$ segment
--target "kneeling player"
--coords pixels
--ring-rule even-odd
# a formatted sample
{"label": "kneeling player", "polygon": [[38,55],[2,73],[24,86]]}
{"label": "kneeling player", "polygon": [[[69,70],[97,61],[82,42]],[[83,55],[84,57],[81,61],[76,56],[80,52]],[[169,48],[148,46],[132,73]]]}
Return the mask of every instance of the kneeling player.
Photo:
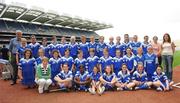
{"label": "kneeling player", "polygon": [[116,84],[117,88],[117,90],[132,90],[132,89],[135,85],[135,83],[131,83],[130,80],[131,78],[129,77],[131,77],[126,65],[127,64],[122,64],[122,70],[118,73],[117,78],[118,80]]}
{"label": "kneeling player", "polygon": [[137,70],[133,73],[133,77],[132,78],[134,84],[135,82],[135,90],[143,89],[147,89],[150,88],[151,84],[152,86],[152,82],[148,81],[147,74],[144,70],[143,65],[144,64],[139,63],[137,67]]}
{"label": "kneeling player", "polygon": [[90,85],[91,79],[89,76],[89,73],[86,71],[85,70],[84,65],[80,65],[79,70],[80,71],[77,71],[74,78],[75,88],[76,89],[84,91],[87,91]]}
{"label": "kneeling player", "polygon": [[64,66],[63,67],[61,72],[55,76],[54,80],[57,82],[60,87],[60,89],[66,89],[64,90],[69,89],[72,87],[72,77],[73,79],[72,73],[73,72],[69,71],[68,64],[66,63],[62,65]]}
{"label": "kneeling player", "polygon": [[42,64],[40,64],[37,66],[36,73],[36,77],[35,82],[39,85],[38,90],[40,94],[44,92],[44,89],[46,92],[46,89],[47,91],[50,85],[51,85],[52,81],[50,78],[51,78],[51,69],[49,64],[48,66],[48,58],[47,57],[43,57],[42,60]]}
{"label": "kneeling player", "polygon": [[156,88],[157,91],[164,91],[162,90],[166,91],[170,91],[168,90],[172,89],[173,81],[168,80],[168,79],[164,72],[162,72],[162,67],[160,66],[159,65],[154,73],[153,78],[153,84]]}
{"label": "kneeling player", "polygon": [[115,88],[115,84],[117,81],[115,73],[113,73],[111,66],[106,66],[105,71],[105,72],[100,78],[101,83],[102,83],[105,88],[105,90],[114,90]]}

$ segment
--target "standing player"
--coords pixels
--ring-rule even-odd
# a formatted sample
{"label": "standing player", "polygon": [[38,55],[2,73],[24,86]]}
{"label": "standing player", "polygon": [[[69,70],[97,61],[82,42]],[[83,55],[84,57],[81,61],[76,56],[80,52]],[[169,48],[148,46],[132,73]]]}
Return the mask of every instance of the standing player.
{"label": "standing player", "polygon": [[55,76],[54,80],[55,78],[55,80],[58,84],[61,90],[62,89],[67,89],[67,90],[71,88],[72,86],[72,84],[73,76],[71,71],[69,71],[68,64],[64,63],[66,64],[63,64],[63,67],[61,72]]}
{"label": "standing player", "polygon": [[74,58],[73,59],[77,58],[78,50],[78,43],[76,43],[76,37],[75,36],[71,36],[69,46],[70,52],[70,56]]}
{"label": "standing player", "polygon": [[42,63],[42,59],[46,56],[44,56],[44,51],[41,47],[38,51],[39,56],[36,60],[37,65],[41,64]]}
{"label": "standing player", "polygon": [[133,82],[135,85],[135,90],[143,89],[147,89],[150,88],[151,84],[152,86],[152,82],[148,81],[147,74],[144,70],[143,64],[138,64],[137,70],[133,73],[133,77],[132,78]]}
{"label": "standing player", "polygon": [[[115,73],[113,73],[111,66],[106,66],[105,73],[103,73],[103,74],[100,78],[101,83],[102,83],[105,88],[105,90],[114,90],[115,89],[115,85],[117,81],[117,79]],[[104,87],[102,91],[103,93],[104,91]]]}
{"label": "standing player", "polygon": [[164,72],[162,72],[162,67],[160,66],[158,66],[156,70],[156,72],[154,72],[153,79],[153,84],[156,88],[157,91],[170,91],[168,90],[172,89],[173,81],[168,80],[168,79]]}
{"label": "standing player", "polygon": [[99,58],[103,56],[103,49],[107,48],[107,46],[104,42],[104,36],[100,36],[99,39],[99,43],[97,45],[97,55]]}
{"label": "standing player", "polygon": [[51,78],[51,69],[49,64],[48,63],[48,58],[47,57],[43,57],[42,60],[42,64],[38,65],[36,71],[36,77],[35,82],[39,85],[38,90],[40,94],[44,92],[44,91],[48,91],[49,86],[51,85],[52,81],[50,78]]}
{"label": "standing player", "polygon": [[88,53],[88,43],[86,43],[86,37],[87,36],[83,35],[81,37],[81,43],[79,45],[79,49],[83,51],[83,56],[84,58],[88,58],[89,54]]}
{"label": "standing player", "polygon": [[53,35],[52,39],[51,44],[48,45],[50,57],[53,57],[53,53],[51,53],[55,50],[57,50],[57,46],[58,44],[57,39],[55,35]]}
{"label": "standing player", "polygon": [[119,71],[120,71],[122,66],[123,60],[120,56],[121,56],[121,53],[119,49],[116,49],[116,57],[113,58],[113,63],[114,73],[117,75]]}
{"label": "standing player", "polygon": [[64,36],[61,38],[61,43],[57,45],[57,49],[58,49],[61,56],[62,58],[64,55],[66,54],[64,54],[66,49],[68,49],[69,45],[67,44]]}
{"label": "standing player", "polygon": [[142,47],[142,46],[141,42],[138,42],[138,36],[136,35],[134,35],[133,40],[134,41],[130,43],[130,48],[131,48],[134,55],[137,55],[137,48]]}
{"label": "standing player", "polygon": [[132,90],[132,89],[135,85],[136,84],[131,82],[131,77],[126,65],[127,64],[122,64],[122,70],[120,71],[119,72],[117,76],[117,80],[118,80],[116,84],[117,88],[117,90]]}
{"label": "standing player", "polygon": [[136,61],[135,65],[137,69],[137,64],[142,63],[144,66],[145,57],[144,57],[142,48],[138,48],[137,51],[137,55],[135,57],[135,63]]}
{"label": "standing player", "polygon": [[32,56],[32,53],[30,49],[26,49],[24,52],[24,58],[21,58],[19,63],[19,67],[17,68],[19,68],[18,75],[19,73],[19,77],[21,80],[22,84],[28,87],[29,88],[30,88],[34,87],[35,83],[34,80],[35,82],[35,67],[36,65],[35,60]]}
{"label": "standing player", "polygon": [[135,70],[136,63],[135,65],[136,61],[135,63],[135,58],[133,54],[132,53],[131,48],[127,48],[126,52],[127,52],[126,56],[125,54],[123,58],[123,63],[125,63],[127,65],[128,69],[130,71],[131,77],[132,75]]}
{"label": "standing player", "polygon": [[142,42],[143,55],[144,54],[148,53],[147,52],[147,47],[151,45],[149,42],[149,38],[146,34],[146,36],[144,36],[144,42]]}
{"label": "standing player", "polygon": [[75,84],[75,88],[79,90],[87,91],[90,85],[91,81],[91,79],[88,72],[86,71],[85,70],[84,66],[82,65],[80,65],[80,71],[78,71],[75,75],[74,80]]}
{"label": "standing player", "polygon": [[92,48],[90,48],[89,53],[90,55],[87,59],[87,64],[88,72],[91,73],[92,73],[94,67],[98,65],[99,58],[96,56],[95,55],[95,50]]}
{"label": "standing player", "polygon": [[61,70],[61,58],[59,56],[59,51],[57,50],[53,50],[52,54],[53,56],[54,57],[50,58],[49,63],[51,67],[51,80],[53,81],[53,85],[55,85],[55,81],[54,78]]}
{"label": "standing player", "polygon": [[73,70],[73,73],[75,73],[80,70],[80,65],[84,65],[85,66],[87,62],[85,58],[83,58],[83,53],[80,49],[78,52],[78,58],[77,58],[74,60],[75,70]]}
{"label": "standing player", "polygon": [[88,50],[92,49],[90,48],[94,49],[94,52],[96,56],[97,54],[97,43],[95,42],[95,38],[96,37],[92,36],[90,37],[90,41],[88,45]]}
{"label": "standing player", "polygon": [[[68,64],[69,70],[71,70],[72,71],[74,67],[74,61],[72,57],[71,58],[69,53],[70,53],[69,49],[66,49],[65,51],[65,55],[61,58],[62,64],[62,65],[66,63]],[[61,65],[61,67],[62,67],[62,66]]]}
{"label": "standing player", "polygon": [[145,60],[144,64],[145,70],[147,74],[149,82],[150,81],[152,81],[152,77],[154,72],[155,72],[156,69],[158,64],[158,60],[157,56],[153,53],[153,50],[152,46],[149,46],[148,48],[148,52],[145,56]]}
{"label": "standing player", "polygon": [[107,45],[108,50],[109,54],[111,57],[115,57],[115,54],[116,46],[113,41],[114,41],[114,37],[113,39],[112,35],[109,39],[109,43]]}
{"label": "standing player", "polygon": [[36,39],[35,35],[32,35],[31,38],[31,44],[30,42],[29,46],[32,52],[32,55],[35,59],[38,58],[38,51],[40,47],[40,45],[36,40]]}
{"label": "standing player", "polygon": [[42,45],[39,47],[41,48],[45,51],[44,52],[45,57],[50,58],[49,47],[47,45],[47,38],[43,37],[42,40]]}
{"label": "standing player", "polygon": [[108,50],[106,47],[103,51],[103,55],[105,56],[102,56],[99,60],[100,73],[101,71],[102,75],[105,71],[106,66],[109,66],[107,65],[111,66],[112,69],[113,65],[113,58],[109,56]]}
{"label": "standing player", "polygon": [[16,53],[16,63],[19,64],[19,60],[22,58],[24,58],[24,53],[25,49],[29,48],[27,44],[27,40],[25,38],[21,38],[21,45],[18,49]]}
{"label": "standing player", "polygon": [[126,55],[126,50],[129,46],[130,48],[130,44],[129,35],[128,34],[124,34],[124,41],[121,46],[122,56]]}

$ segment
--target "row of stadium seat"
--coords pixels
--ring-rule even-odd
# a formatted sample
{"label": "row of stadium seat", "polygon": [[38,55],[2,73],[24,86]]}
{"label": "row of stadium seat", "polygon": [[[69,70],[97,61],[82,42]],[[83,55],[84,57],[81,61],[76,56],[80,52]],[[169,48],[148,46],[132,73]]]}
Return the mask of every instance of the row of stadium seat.
{"label": "row of stadium seat", "polygon": [[41,42],[42,38],[42,37],[46,37],[50,43],[52,35],[56,35],[59,42],[62,36],[65,36],[67,40],[68,41],[69,41],[71,36],[76,36],[76,39],[78,43],[80,40],[80,36],[82,35],[86,35],[87,37],[87,41],[89,41],[89,37],[93,35],[94,37],[95,35],[96,41],[99,36],[93,31],[80,30],[68,28],[58,27],[42,25],[35,24],[29,23],[22,23],[14,21],[0,20],[0,44],[9,44],[10,39],[14,37],[15,37],[15,31],[18,30],[22,30],[23,32],[23,37],[24,37],[29,40],[27,41],[30,42],[30,36],[33,34],[35,34],[38,42]]}

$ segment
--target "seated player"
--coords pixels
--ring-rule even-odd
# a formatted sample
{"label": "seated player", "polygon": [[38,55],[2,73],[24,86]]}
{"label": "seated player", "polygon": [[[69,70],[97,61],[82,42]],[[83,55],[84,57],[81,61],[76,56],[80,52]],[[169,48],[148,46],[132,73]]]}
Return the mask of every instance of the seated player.
{"label": "seated player", "polygon": [[38,90],[40,94],[44,92],[44,91],[48,91],[48,89],[52,82],[51,77],[51,69],[49,64],[48,63],[48,58],[47,57],[43,57],[42,59],[42,63],[37,66],[36,73],[36,77],[35,82],[39,85]]}
{"label": "seated player", "polygon": [[122,70],[120,71],[119,72],[117,76],[117,80],[118,80],[116,84],[117,88],[117,90],[132,90],[132,89],[135,85],[136,84],[131,82],[131,77],[126,65],[127,64],[122,64]]}
{"label": "seated player", "polygon": [[74,81],[75,85],[75,89],[82,90],[83,91],[87,91],[89,87],[91,82],[91,78],[89,77],[89,73],[86,71],[85,70],[84,65],[80,65],[80,70],[76,72],[78,73],[75,74]]}
{"label": "seated player", "polygon": [[162,72],[162,67],[160,66],[159,65],[154,73],[153,78],[153,85],[155,86],[157,91],[168,91],[172,89],[172,86],[174,82],[169,80],[168,79],[164,72]]}
{"label": "seated player", "polygon": [[92,94],[96,94],[97,91],[98,94],[102,94],[102,90],[103,90],[99,79],[101,75],[98,68],[97,67],[96,65],[93,69],[93,71],[90,75],[92,82],[91,80],[91,85],[89,89],[89,92]]}
{"label": "seated player", "polygon": [[132,78],[133,82],[134,84],[135,82],[135,90],[143,89],[147,89],[150,88],[151,84],[152,86],[152,82],[148,81],[147,74],[144,70],[143,65],[141,62],[139,65],[138,63],[137,69],[133,74]]}
{"label": "seated player", "polygon": [[117,81],[115,73],[113,73],[111,66],[106,66],[105,72],[100,78],[100,80],[102,84],[105,88],[105,90],[114,90],[115,89],[115,85]]}
{"label": "seated player", "polygon": [[61,89],[65,89],[69,90],[72,86],[72,80],[73,78],[71,70],[70,72],[69,69],[68,64],[66,63],[62,65],[64,66],[63,67],[61,72],[54,77],[54,79],[58,84],[60,88]]}

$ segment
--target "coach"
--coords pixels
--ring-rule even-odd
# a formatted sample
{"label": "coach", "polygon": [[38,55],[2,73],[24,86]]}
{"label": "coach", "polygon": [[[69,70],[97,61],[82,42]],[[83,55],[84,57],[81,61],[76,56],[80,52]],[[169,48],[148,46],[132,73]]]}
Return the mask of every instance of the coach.
{"label": "coach", "polygon": [[11,85],[12,85],[16,84],[17,76],[18,69],[16,61],[16,52],[19,47],[20,47],[21,43],[22,33],[23,35],[22,31],[18,30],[16,32],[16,37],[11,39],[9,45],[9,49],[11,53],[11,63],[13,67],[13,74],[12,81]]}

